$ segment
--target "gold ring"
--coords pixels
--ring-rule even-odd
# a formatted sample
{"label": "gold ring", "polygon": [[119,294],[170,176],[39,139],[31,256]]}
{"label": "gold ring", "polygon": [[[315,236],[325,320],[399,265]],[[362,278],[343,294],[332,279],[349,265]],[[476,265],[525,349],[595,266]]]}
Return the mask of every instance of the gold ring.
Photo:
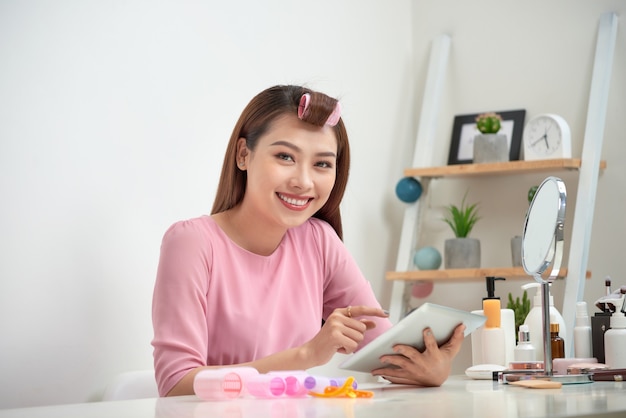
{"label": "gold ring", "polygon": [[347,316],[350,318],[352,318],[351,311],[351,306],[348,306],[347,309]]}

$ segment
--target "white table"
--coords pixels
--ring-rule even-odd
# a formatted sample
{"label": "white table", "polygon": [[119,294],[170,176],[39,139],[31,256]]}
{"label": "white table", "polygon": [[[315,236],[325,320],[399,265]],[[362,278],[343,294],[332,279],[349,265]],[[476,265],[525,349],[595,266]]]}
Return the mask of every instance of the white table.
{"label": "white table", "polygon": [[375,394],[372,399],[337,399],[303,398],[251,399],[245,398],[229,401],[213,402],[203,401],[194,396],[107,402],[102,402],[0,410],[0,418],[39,417],[87,418],[132,417],[182,418],[186,417],[219,418],[245,417],[298,418],[335,417],[347,418],[440,417],[498,417],[600,417],[626,417],[626,382],[596,382],[584,384],[566,385],[559,389],[531,389],[500,384],[490,381],[469,379],[464,376],[453,376],[439,388],[416,388],[394,385],[370,385],[366,388],[374,390]]}

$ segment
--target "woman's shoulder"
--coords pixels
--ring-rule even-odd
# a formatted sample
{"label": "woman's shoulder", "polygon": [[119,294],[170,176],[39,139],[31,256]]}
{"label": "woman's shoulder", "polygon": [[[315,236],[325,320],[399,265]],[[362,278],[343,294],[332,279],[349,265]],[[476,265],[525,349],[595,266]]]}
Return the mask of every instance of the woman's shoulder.
{"label": "woman's shoulder", "polygon": [[312,217],[303,224],[297,227],[292,229],[290,233],[294,241],[299,242],[299,246],[314,246],[320,248],[325,248],[325,251],[344,245],[332,226],[325,221],[317,218]]}
{"label": "woman's shoulder", "polygon": [[177,221],[170,226],[166,231],[164,235],[164,241],[169,241],[190,240],[199,239],[205,241],[207,236],[212,234],[214,230],[217,226],[214,220],[207,215]]}
{"label": "woman's shoulder", "polygon": [[314,217],[310,217],[303,225],[296,229],[308,234],[314,234],[320,237],[326,237],[331,238],[336,237],[338,238],[337,234],[330,224],[323,220]]}

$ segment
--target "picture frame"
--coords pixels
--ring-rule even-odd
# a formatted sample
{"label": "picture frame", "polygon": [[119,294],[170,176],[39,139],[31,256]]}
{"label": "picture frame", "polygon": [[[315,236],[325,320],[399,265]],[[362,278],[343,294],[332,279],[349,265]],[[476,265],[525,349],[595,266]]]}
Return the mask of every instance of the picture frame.
{"label": "picture frame", "polygon": [[[456,115],[454,121],[448,160],[448,165],[461,164],[471,164],[473,161],[473,140],[475,136],[481,132],[477,131],[475,118],[481,113]],[[506,135],[509,147],[509,161],[520,160],[520,150],[526,112],[525,108],[516,110],[500,111],[496,111],[502,118],[501,128],[499,132]]]}

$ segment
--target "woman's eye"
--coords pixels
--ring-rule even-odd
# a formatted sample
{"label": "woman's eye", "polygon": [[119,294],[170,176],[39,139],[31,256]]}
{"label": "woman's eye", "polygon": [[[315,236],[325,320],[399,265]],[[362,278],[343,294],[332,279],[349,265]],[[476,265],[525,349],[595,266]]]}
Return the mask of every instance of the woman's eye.
{"label": "woman's eye", "polygon": [[278,158],[285,161],[293,161],[293,157],[288,154],[284,153],[279,153],[278,155],[277,153],[277,158]]}
{"label": "woman's eye", "polygon": [[331,162],[327,161],[321,161],[317,163],[316,166],[323,168],[332,168],[333,166]]}

